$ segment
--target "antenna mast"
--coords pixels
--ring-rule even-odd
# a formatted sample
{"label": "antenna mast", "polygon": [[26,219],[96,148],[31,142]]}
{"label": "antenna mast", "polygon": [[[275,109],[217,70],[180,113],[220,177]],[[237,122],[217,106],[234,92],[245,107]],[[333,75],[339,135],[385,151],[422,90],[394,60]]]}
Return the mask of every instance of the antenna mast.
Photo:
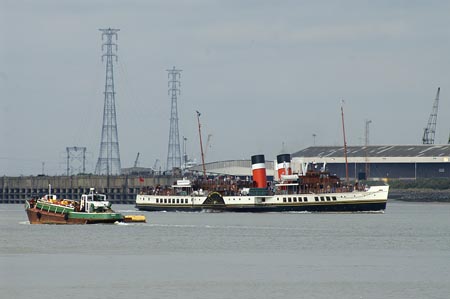
{"label": "antenna mast", "polygon": [[186,149],[187,139],[184,135],[183,138],[183,169],[186,169],[187,168],[187,164],[188,158]]}
{"label": "antenna mast", "polygon": [[369,173],[370,169],[368,161],[368,152],[367,154],[369,143],[369,124],[373,122],[370,120],[366,120],[365,123],[365,165],[366,181],[369,177]]}
{"label": "antenna mast", "polygon": [[102,51],[104,51],[106,46],[106,52],[102,56],[102,61],[106,56],[106,78],[104,96],[104,102],[103,121],[99,157],[96,165],[95,172],[97,174],[104,174],[108,175],[115,174],[120,174],[121,169],[117,125],[115,103],[114,76],[113,75],[113,56],[117,62],[117,55],[113,52],[117,50],[117,44],[113,42],[113,36],[117,41],[117,33],[120,29],[109,29],[99,29],[102,33],[102,41],[106,36],[106,41],[102,45]]}
{"label": "antenna mast", "polygon": [[169,141],[168,148],[167,165],[166,163],[167,170],[171,170],[174,168],[181,168],[181,156],[179,136],[178,118],[177,105],[177,97],[180,93],[180,74],[182,70],[179,70],[174,67],[167,70],[169,79],[168,86],[169,88],[168,93],[171,97],[171,115],[170,122]]}
{"label": "antenna mast", "polygon": [[348,165],[347,152],[347,147],[345,131],[344,117],[344,113],[343,106],[344,102],[342,99],[341,105],[341,109],[342,127],[343,131],[344,147],[345,166],[346,168],[346,182],[348,185],[349,181]]}
{"label": "antenna mast", "polygon": [[205,166],[204,155],[202,141],[201,129],[200,118],[201,113],[198,111],[196,111],[197,115],[198,124],[199,134],[200,145],[202,161],[203,174],[205,179],[206,179],[206,170]]}
{"label": "antenna mast", "polygon": [[434,144],[435,135],[437,119],[438,107],[439,101],[440,87],[438,87],[435,100],[434,101],[432,111],[429,118],[427,126],[424,130],[424,132],[422,140],[423,144]]}

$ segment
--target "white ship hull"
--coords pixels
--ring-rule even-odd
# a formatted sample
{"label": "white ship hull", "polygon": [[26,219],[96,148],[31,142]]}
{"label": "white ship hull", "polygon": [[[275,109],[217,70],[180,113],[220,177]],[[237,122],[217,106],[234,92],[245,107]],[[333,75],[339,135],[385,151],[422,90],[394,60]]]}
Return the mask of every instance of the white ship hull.
{"label": "white ship hull", "polygon": [[219,211],[242,212],[272,212],[295,211],[326,212],[358,212],[381,211],[385,209],[388,196],[389,186],[373,186],[365,191],[359,191],[335,193],[301,194],[285,194],[257,196],[253,195],[245,196],[222,196],[216,192],[212,192],[207,196],[181,195],[138,195],[136,199],[136,206],[139,210],[154,211],[197,211],[204,210]]}

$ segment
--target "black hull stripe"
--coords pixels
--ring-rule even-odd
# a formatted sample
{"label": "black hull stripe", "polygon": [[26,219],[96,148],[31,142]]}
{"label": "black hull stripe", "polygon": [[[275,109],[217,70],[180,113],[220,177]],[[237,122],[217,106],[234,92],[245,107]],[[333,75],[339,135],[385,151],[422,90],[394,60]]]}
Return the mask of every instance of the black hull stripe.
{"label": "black hull stripe", "polygon": [[386,201],[382,202],[356,203],[344,203],[322,204],[298,205],[271,205],[257,206],[253,205],[249,206],[228,206],[218,205],[214,206],[210,205],[196,206],[188,205],[190,206],[169,206],[141,204],[136,204],[136,208],[145,211],[195,211],[210,210],[215,211],[238,212],[303,212],[301,211],[310,212],[358,212],[381,211],[386,209]]}

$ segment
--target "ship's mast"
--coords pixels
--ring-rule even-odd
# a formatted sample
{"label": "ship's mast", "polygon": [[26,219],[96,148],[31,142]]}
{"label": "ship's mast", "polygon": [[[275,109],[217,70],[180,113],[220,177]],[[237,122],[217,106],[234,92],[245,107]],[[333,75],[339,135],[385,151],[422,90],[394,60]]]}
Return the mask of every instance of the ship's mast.
{"label": "ship's mast", "polygon": [[367,181],[369,177],[370,167],[370,166],[368,162],[368,155],[369,137],[369,124],[373,122],[370,120],[365,120],[365,175],[366,173],[365,177]]}
{"label": "ship's mast", "polygon": [[341,105],[341,109],[342,127],[343,131],[344,149],[345,164],[346,170],[346,184],[350,183],[349,182],[348,164],[347,153],[347,148],[345,130],[344,117],[344,113],[343,106],[344,102],[342,99]]}
{"label": "ship's mast", "polygon": [[202,166],[204,178],[206,179],[206,171],[205,167],[204,154],[202,142],[201,127],[200,121],[200,117],[201,113],[198,111],[196,111],[197,115],[198,124],[199,134],[200,145],[202,161]]}

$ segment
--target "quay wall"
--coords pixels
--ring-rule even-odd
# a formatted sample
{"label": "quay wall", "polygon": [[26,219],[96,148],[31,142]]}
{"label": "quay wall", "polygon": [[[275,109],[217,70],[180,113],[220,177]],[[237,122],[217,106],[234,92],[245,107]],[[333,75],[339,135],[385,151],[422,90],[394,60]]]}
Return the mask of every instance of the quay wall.
{"label": "quay wall", "polygon": [[43,196],[48,193],[49,185],[51,183],[52,193],[61,198],[72,199],[79,199],[82,194],[88,193],[90,188],[94,188],[99,193],[106,194],[109,201],[118,204],[134,204],[136,195],[145,187],[160,185],[171,185],[178,179],[170,176],[143,176],[127,175],[111,176],[89,175],[78,175],[74,176],[40,176],[0,177],[0,203],[24,203],[26,199]]}

